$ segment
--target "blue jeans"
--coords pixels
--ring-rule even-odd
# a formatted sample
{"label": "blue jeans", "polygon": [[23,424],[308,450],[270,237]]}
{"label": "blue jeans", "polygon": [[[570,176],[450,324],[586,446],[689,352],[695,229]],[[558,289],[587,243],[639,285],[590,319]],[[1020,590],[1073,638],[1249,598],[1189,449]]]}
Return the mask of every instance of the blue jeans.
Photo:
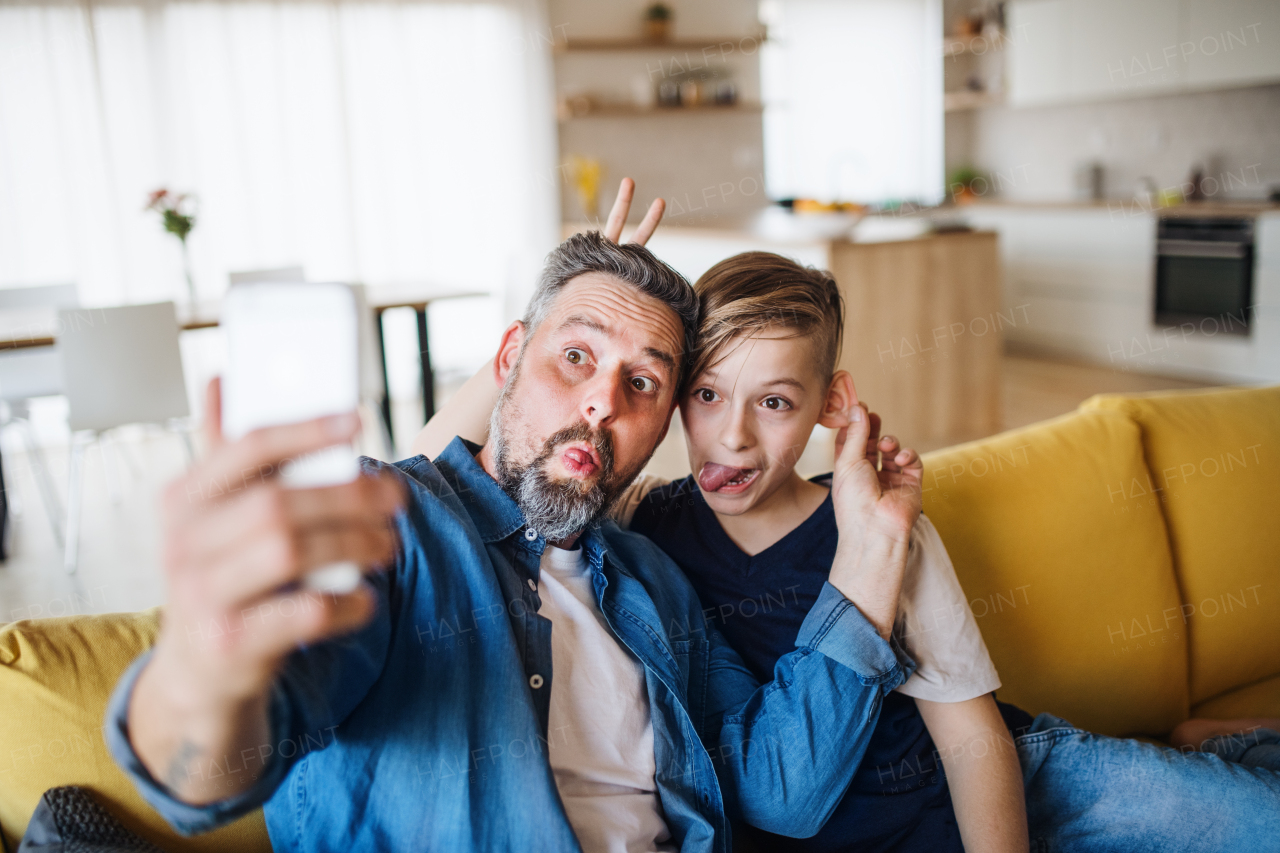
{"label": "blue jeans", "polygon": [[1040,714],[1027,734],[1015,739],[1023,771],[1032,853],[1126,853],[1280,851],[1280,733],[1264,728],[1244,735],[1218,737],[1205,744],[1206,751],[1182,751],[1129,739],[1118,739],[1083,731],[1052,715]]}

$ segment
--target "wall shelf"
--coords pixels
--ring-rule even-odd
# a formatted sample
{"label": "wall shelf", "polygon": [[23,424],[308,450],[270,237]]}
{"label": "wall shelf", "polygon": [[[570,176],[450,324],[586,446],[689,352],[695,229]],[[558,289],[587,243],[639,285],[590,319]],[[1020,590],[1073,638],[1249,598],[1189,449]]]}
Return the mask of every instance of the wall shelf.
{"label": "wall shelf", "polygon": [[637,38],[586,38],[570,39],[554,44],[554,53],[643,51],[654,52],[683,51],[701,51],[708,48],[719,49],[722,44],[731,44],[736,52],[755,51],[766,38],[765,34],[757,33],[714,38],[659,40]]}
{"label": "wall shelf", "polygon": [[977,109],[1003,105],[1005,101],[1002,95],[981,91],[971,91],[963,90],[944,93],[944,111],[949,112]]}
{"label": "wall shelf", "polygon": [[697,115],[745,113],[761,114],[764,109],[761,104],[744,104],[722,105],[710,104],[691,107],[682,106],[676,107],[657,107],[645,108],[622,104],[595,107],[585,113],[573,114],[561,113],[559,117],[560,122],[597,118],[636,118],[657,116]]}

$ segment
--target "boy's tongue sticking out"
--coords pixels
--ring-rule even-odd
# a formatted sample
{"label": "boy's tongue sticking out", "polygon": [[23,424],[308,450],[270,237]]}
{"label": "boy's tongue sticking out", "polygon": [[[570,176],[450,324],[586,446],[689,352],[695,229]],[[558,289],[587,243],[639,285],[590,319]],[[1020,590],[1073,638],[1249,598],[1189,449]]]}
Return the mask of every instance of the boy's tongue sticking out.
{"label": "boy's tongue sticking out", "polygon": [[698,475],[698,484],[703,491],[714,492],[746,485],[753,480],[758,469],[748,468],[739,468],[722,465],[717,463],[707,462],[703,466]]}

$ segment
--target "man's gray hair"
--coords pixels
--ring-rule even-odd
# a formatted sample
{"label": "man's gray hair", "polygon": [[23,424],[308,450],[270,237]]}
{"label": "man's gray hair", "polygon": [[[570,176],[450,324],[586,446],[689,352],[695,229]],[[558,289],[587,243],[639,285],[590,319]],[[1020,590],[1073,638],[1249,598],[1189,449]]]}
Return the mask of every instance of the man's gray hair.
{"label": "man's gray hair", "polygon": [[699,309],[697,297],[689,281],[642,246],[634,243],[617,244],[606,238],[598,230],[573,235],[550,253],[523,320],[526,341],[532,338],[537,326],[545,319],[561,290],[574,278],[585,273],[598,272],[613,276],[666,305],[676,314],[684,328],[683,347],[679,362],[682,376],[692,360],[697,333]]}

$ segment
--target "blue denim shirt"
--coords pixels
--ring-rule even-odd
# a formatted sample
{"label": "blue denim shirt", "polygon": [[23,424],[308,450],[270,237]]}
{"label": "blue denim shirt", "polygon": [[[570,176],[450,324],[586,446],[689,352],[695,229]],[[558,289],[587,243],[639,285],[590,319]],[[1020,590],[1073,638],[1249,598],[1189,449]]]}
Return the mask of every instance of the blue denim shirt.
{"label": "blue denim shirt", "polygon": [[[550,621],[538,615],[539,563],[546,542],[474,458],[475,447],[456,439],[434,463],[420,456],[393,466],[409,487],[407,507],[397,520],[401,546],[394,568],[369,579],[378,595],[378,612],[369,625],[352,635],[301,649],[289,657],[273,689],[270,705],[272,743],[199,765],[199,773],[257,776],[251,789],[204,807],[183,803],[147,772],[129,743],[127,704],[144,656],[122,677],[108,709],[107,738],[113,755],[147,799],[175,829],[188,834],[209,830],[265,803],[267,827],[276,850],[579,850],[547,760],[549,695],[554,686]],[[671,835],[682,851],[728,851],[731,816],[777,833],[801,837],[815,833],[835,807],[859,763],[875,725],[883,696],[906,679],[915,664],[882,639],[854,606],[828,584],[805,621],[793,652],[778,660],[772,683],[761,686],[707,620],[694,591],[675,565],[651,541],[606,522],[581,537],[598,604],[611,631],[643,664],[654,735],[656,787]],[[391,467],[365,460],[367,470]]]}

